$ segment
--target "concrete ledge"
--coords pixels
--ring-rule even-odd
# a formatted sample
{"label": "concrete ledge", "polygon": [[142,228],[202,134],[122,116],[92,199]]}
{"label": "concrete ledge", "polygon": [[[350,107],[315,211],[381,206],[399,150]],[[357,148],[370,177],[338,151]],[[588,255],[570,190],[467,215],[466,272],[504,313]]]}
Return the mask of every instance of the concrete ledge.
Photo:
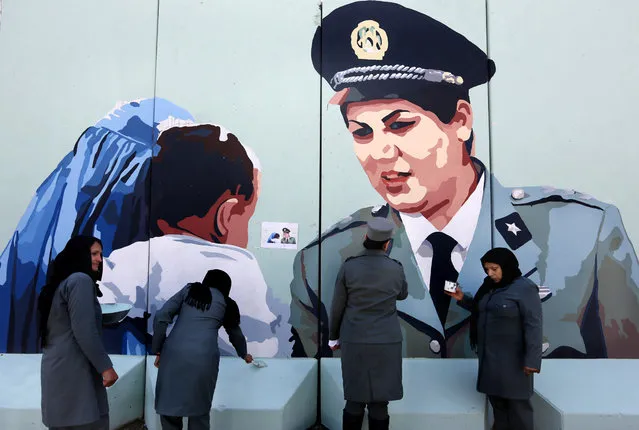
{"label": "concrete ledge", "polygon": [[[475,386],[477,369],[477,361],[472,359],[403,359],[403,374],[404,396],[402,400],[390,403],[389,408],[392,429],[414,430],[418,428],[456,430],[481,430],[485,429],[486,403],[485,396],[476,392]],[[341,419],[344,402],[340,360],[335,358],[321,360],[322,408],[322,424],[333,430],[341,429]],[[368,429],[366,419],[363,429]]]}
{"label": "concrete ledge", "polygon": [[570,360],[556,359],[543,361],[541,373],[536,376],[535,383],[536,393],[532,400],[535,411],[535,428],[541,430],[639,430],[639,360],[608,359],[596,360]]}
{"label": "concrete ledge", "polygon": [[[313,359],[263,359],[269,366],[261,369],[247,364],[239,358],[221,357],[219,376],[214,396],[211,417],[211,424],[213,429],[240,430],[252,429],[293,430],[305,430],[315,422],[316,414],[317,384],[317,361]],[[149,430],[161,430],[159,417],[156,413],[154,407],[157,370],[154,366],[154,357],[148,357],[146,364],[146,383],[145,422]]]}
{"label": "concrete ledge", "polygon": [[[39,429],[46,429],[41,420],[41,396],[40,373],[41,354],[0,354],[0,378],[2,385],[0,392],[0,429],[18,429],[22,430]],[[116,384],[107,390],[110,407],[110,429],[114,430],[143,416],[144,396],[144,356],[131,356],[115,355],[111,357],[114,367],[120,378]]]}
{"label": "concrete ledge", "polygon": [[118,372],[119,378],[115,385],[107,389],[110,408],[110,429],[116,429],[137,419],[143,418],[144,408],[144,393],[145,375],[144,356],[133,356],[119,355],[117,356],[111,356],[116,372]]}

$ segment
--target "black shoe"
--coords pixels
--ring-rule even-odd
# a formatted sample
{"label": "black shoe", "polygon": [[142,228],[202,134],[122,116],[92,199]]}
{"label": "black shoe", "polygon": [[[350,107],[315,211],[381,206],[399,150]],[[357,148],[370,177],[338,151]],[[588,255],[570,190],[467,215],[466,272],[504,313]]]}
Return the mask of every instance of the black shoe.
{"label": "black shoe", "polygon": [[369,430],[387,430],[389,429],[390,417],[388,417],[383,420],[378,420],[374,419],[369,416],[368,418]]}
{"label": "black shoe", "polygon": [[353,415],[343,410],[343,421],[342,430],[361,430],[362,425],[364,417],[364,415],[359,416]]}

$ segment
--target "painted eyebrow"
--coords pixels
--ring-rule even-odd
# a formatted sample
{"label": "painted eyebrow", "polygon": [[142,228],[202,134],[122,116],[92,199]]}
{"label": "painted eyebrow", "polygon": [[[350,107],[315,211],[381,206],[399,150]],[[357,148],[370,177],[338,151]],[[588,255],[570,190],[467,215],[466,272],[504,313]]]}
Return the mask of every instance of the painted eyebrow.
{"label": "painted eyebrow", "polygon": [[383,119],[382,117],[382,122],[385,123],[393,117],[399,113],[406,112],[410,112],[407,110],[397,109],[384,117]]}
{"label": "painted eyebrow", "polygon": [[[385,123],[397,114],[405,112],[410,112],[407,110],[397,109],[382,118],[381,122]],[[362,127],[368,127],[368,124],[364,123],[354,120],[348,120],[348,122],[351,122],[357,124]]]}
{"label": "painted eyebrow", "polygon": [[356,124],[359,125],[359,126],[364,128],[365,127],[369,127],[368,124],[364,123],[354,120],[348,120],[348,122],[351,122]]}

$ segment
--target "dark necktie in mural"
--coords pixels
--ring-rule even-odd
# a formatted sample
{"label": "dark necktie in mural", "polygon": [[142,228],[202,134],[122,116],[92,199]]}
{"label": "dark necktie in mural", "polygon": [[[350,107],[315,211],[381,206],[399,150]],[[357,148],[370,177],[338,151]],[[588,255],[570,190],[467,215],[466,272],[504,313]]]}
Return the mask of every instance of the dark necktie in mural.
{"label": "dark necktie in mural", "polygon": [[429,291],[442,325],[444,325],[446,320],[450,303],[450,296],[445,294],[444,287],[446,281],[456,282],[459,274],[453,265],[451,258],[451,254],[457,243],[454,239],[442,232],[433,232],[427,239],[433,247],[432,267],[429,287]]}

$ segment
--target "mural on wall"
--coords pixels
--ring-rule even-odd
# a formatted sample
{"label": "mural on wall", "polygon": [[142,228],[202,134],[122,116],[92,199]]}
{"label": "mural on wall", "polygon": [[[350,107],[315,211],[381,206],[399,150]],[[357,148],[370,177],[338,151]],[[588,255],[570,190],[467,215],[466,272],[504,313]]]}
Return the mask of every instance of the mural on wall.
{"label": "mural on wall", "polygon": [[[84,132],[73,150],[39,188],[11,241],[0,258],[0,350],[10,352],[37,352],[35,302],[46,276],[48,264],[73,234],[94,234],[104,242],[104,257],[100,300],[107,320],[115,318],[114,324],[105,329],[105,342],[110,353],[145,354],[152,334],[152,317],[165,301],[189,282],[200,281],[208,270],[219,267],[229,273],[233,282],[231,295],[240,307],[243,328],[251,354],[265,357],[290,356],[290,332],[285,323],[286,317],[270,311],[278,305],[268,289],[257,260],[246,248],[248,241],[248,224],[255,210],[260,192],[261,166],[254,152],[221,126],[196,123],[187,111],[163,99],[145,99],[121,104],[95,125]],[[219,335],[222,355],[235,355],[223,330]]]}
{"label": "mural on wall", "polygon": [[[101,304],[114,324],[105,329],[105,340],[111,353],[142,354],[151,333],[151,317],[177,287],[201,278],[210,265],[226,268],[235,280],[232,295],[243,311],[242,322],[251,353],[257,356],[333,356],[327,344],[327,313],[338,268],[346,258],[360,252],[366,221],[377,215],[391,219],[398,226],[390,254],[402,263],[410,282],[409,298],[398,304],[405,336],[404,355],[410,357],[473,357],[467,341],[467,313],[441,292],[444,280],[457,280],[467,292],[474,293],[485,275],[478,258],[492,246],[507,246],[517,254],[524,273],[539,285],[544,307],[544,357],[639,357],[639,315],[637,259],[616,207],[579,192],[548,187],[507,188],[487,169],[488,160],[475,157],[477,138],[488,139],[475,123],[483,108],[469,93],[501,75],[486,54],[467,38],[427,15],[390,2],[354,2],[325,15],[310,48],[314,69],[330,86],[333,106],[322,121],[348,128],[355,156],[380,199],[341,220],[310,244],[303,236],[315,225],[314,213],[305,220],[285,213],[293,206],[310,206],[315,194],[301,202],[303,191],[274,203],[269,219],[288,221],[260,238],[260,248],[280,248],[276,256],[287,264],[267,286],[259,263],[247,248],[248,226],[259,200],[263,171],[254,153],[220,125],[198,124],[188,111],[160,98],[121,103],[111,113],[82,133],[75,146],[37,190],[0,258],[0,352],[37,352],[35,302],[51,261],[73,234],[95,234],[103,240],[105,257]],[[181,88],[180,67],[166,73],[164,92],[193,92],[196,105],[200,93]],[[264,139],[278,151],[290,144],[299,158],[313,158],[299,148],[298,136]],[[234,89],[223,96],[236,98],[231,111],[221,104],[217,110],[239,112],[256,99]],[[292,274],[290,317],[271,288],[287,290]],[[314,191],[314,176],[308,175],[295,186]],[[302,100],[283,98],[287,110],[298,112]],[[222,331],[222,353],[231,352]],[[297,255],[292,272],[285,257]],[[295,77],[313,72],[310,63]],[[172,45],[168,45],[166,63],[172,62]],[[334,175],[325,162],[323,175]],[[252,111],[256,118],[264,113],[260,108]],[[330,196],[322,202],[325,208],[332,203]],[[343,172],[347,180],[355,172]]]}
{"label": "mural on wall", "polygon": [[[639,357],[639,269],[636,255],[616,207],[579,192],[548,187],[507,188],[474,155],[473,108],[468,91],[487,82],[495,75],[496,65],[478,46],[446,25],[422,13],[393,3],[360,1],[339,7],[324,17],[314,36],[311,51],[313,66],[335,92],[330,103],[339,107],[340,119],[352,135],[355,154],[371,184],[385,202],[382,206],[363,208],[334,225],[297,253],[292,284],[291,321],[295,343],[293,356],[334,356],[328,345],[328,318],[336,274],[345,258],[360,253],[368,219],[384,216],[397,226],[389,255],[403,264],[409,284],[409,298],[397,303],[404,336],[404,357],[474,357],[467,340],[468,314],[442,293],[445,280],[458,281],[465,292],[475,293],[485,276],[479,259],[490,247],[508,247],[517,255],[523,274],[538,284],[544,312],[544,358],[602,358]],[[318,337],[318,319],[322,326]],[[321,294],[318,278],[321,273]]]}

